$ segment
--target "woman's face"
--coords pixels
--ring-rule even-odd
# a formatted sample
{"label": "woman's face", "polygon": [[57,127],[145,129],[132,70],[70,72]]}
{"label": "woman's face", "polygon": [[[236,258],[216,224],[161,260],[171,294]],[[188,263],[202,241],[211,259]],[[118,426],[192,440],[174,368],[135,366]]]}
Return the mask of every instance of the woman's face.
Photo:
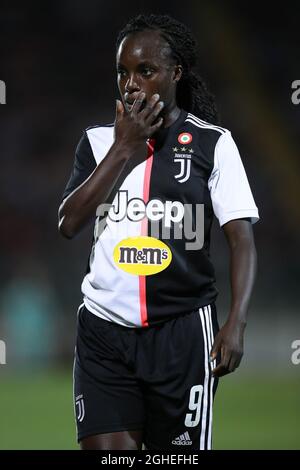
{"label": "woman's face", "polygon": [[117,54],[117,74],[118,86],[121,97],[126,110],[130,111],[133,103],[140,92],[144,92],[146,96],[143,106],[147,103],[153,94],[159,93],[160,100],[164,102],[163,115],[171,111],[176,105],[176,86],[181,74],[181,66],[177,66],[171,58],[171,53],[170,48],[166,41],[161,37],[158,31],[145,30],[147,31],[130,34],[124,38],[119,47]]}

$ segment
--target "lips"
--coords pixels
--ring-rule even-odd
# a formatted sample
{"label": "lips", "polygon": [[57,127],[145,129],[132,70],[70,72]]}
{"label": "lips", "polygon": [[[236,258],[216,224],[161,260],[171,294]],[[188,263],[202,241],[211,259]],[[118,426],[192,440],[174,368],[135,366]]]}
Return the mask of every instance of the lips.
{"label": "lips", "polygon": [[[132,108],[135,101],[135,99],[132,100],[128,99],[126,100],[125,101],[127,110],[130,111],[131,111]],[[140,111],[143,110],[146,105],[146,100],[144,99],[140,107]]]}
{"label": "lips", "polygon": [[126,102],[125,103],[125,108],[128,114],[129,113],[130,113],[133,107],[133,105],[131,105]]}
{"label": "lips", "polygon": [[125,100],[126,104],[130,106],[132,106],[135,100]]}
{"label": "lips", "polygon": [[133,103],[131,102],[126,101],[125,104],[126,102],[126,106],[129,111],[132,109],[133,105]]}
{"label": "lips", "polygon": [[[139,93],[135,94],[129,95],[126,93],[125,92],[124,99],[126,106],[129,111],[131,110],[133,105],[135,101],[139,95]],[[146,100],[144,100],[142,104],[141,109],[143,109],[146,103]]]}
{"label": "lips", "polygon": [[129,111],[130,112],[133,106],[134,100],[133,101],[131,100],[125,100],[125,104],[128,112]]}
{"label": "lips", "polygon": [[130,105],[132,105],[138,96],[138,94],[134,94],[130,95],[127,93],[125,93],[124,98],[126,103]]}

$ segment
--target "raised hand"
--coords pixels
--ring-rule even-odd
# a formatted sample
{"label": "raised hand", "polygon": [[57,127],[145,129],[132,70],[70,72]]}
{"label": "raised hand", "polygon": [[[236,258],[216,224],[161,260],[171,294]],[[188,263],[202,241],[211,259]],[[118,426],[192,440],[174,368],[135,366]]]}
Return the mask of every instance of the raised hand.
{"label": "raised hand", "polygon": [[155,94],[151,97],[148,103],[143,107],[143,103],[146,96],[142,91],[137,97],[129,111],[126,111],[121,101],[117,100],[116,105],[115,134],[115,141],[119,143],[122,142],[129,146],[133,146],[143,143],[154,134],[161,126],[163,122],[163,118],[161,117],[157,119],[164,106],[163,102],[159,100],[159,95]]}

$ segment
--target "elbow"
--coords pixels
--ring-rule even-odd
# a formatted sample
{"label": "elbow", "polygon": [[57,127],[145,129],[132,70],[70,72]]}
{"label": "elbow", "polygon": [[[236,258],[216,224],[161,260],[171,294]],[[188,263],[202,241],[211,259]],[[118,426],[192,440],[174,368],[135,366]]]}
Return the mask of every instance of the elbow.
{"label": "elbow", "polygon": [[69,217],[62,213],[63,212],[60,208],[58,216],[59,219],[58,224],[58,230],[59,232],[64,238],[71,239],[73,238],[75,234],[74,230],[74,226],[73,228]]}
{"label": "elbow", "polygon": [[70,208],[66,208],[63,203],[59,209],[58,214],[58,230],[61,235],[65,238],[70,239],[74,238],[84,227],[88,221],[85,221],[82,217],[78,217],[78,213],[79,211],[73,208],[70,211]]}
{"label": "elbow", "polygon": [[63,237],[69,239],[67,240],[72,240],[73,236],[74,238],[74,233],[66,228],[64,224],[59,223],[58,226],[58,230],[59,232]]}
{"label": "elbow", "polygon": [[233,255],[239,259],[240,260],[244,260],[245,262],[251,270],[253,275],[254,280],[255,279],[257,274],[257,252],[254,240],[252,237],[251,239],[247,239],[241,240],[237,243],[235,247],[232,251]]}
{"label": "elbow", "polygon": [[58,230],[59,232],[64,238],[71,239],[74,237],[74,233],[71,229],[66,222],[64,218],[60,219],[58,225]]}

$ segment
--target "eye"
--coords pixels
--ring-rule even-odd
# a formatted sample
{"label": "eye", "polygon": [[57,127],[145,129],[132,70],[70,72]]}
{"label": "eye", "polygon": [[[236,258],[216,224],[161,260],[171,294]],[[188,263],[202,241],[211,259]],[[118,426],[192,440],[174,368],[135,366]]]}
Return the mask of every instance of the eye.
{"label": "eye", "polygon": [[152,69],[148,68],[144,68],[141,72],[143,76],[148,77],[150,77],[153,73],[154,71]]}
{"label": "eye", "polygon": [[125,76],[126,75],[126,71],[123,69],[117,69],[117,73],[121,78]]}

